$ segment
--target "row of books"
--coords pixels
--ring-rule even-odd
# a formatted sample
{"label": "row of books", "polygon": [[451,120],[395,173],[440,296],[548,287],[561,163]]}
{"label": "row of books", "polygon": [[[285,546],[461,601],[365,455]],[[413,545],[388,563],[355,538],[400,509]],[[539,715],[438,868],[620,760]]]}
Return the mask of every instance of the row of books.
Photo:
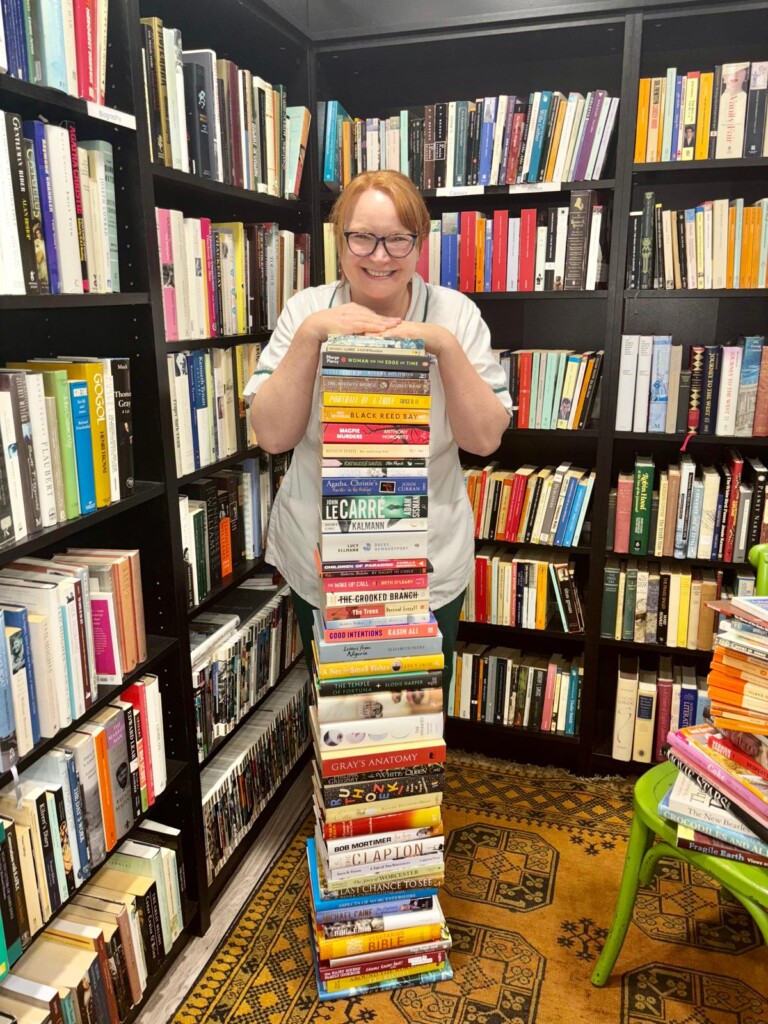
{"label": "row of books", "polygon": [[[157,973],[170,951],[172,937],[179,934],[187,911],[186,878],[180,830],[145,818],[132,839],[125,841],[38,936],[33,945],[17,958],[19,938],[8,943],[9,958],[14,965],[0,982],[0,1018],[20,1024],[45,1024],[49,1021],[96,1020],[109,1024],[122,1024],[141,1001],[149,980]],[[3,914],[5,928],[21,929],[22,945],[31,923],[24,917],[13,923],[5,911],[25,895],[33,879],[13,875],[14,851],[23,851],[20,823],[7,821],[6,838],[8,873]]]}
{"label": "row of books", "polygon": [[53,526],[130,496],[134,491],[132,394],[129,358],[74,357],[51,361],[42,360],[8,363],[0,375],[0,550],[44,528]]}
{"label": "row of books", "polygon": [[309,736],[307,719],[308,685],[306,670],[296,669],[266,699],[201,773],[201,783],[206,855],[207,881],[210,886],[275,792],[306,749]]}
{"label": "row of books", "polygon": [[335,99],[319,105],[320,147],[323,157],[323,183],[335,190],[345,187],[356,174],[366,170],[393,169],[408,175],[421,190],[474,186],[512,186],[516,183],[577,181],[601,178],[615,131],[619,101],[600,88],[586,93],[539,90],[523,96],[503,95],[436,103],[401,111],[388,118],[352,118]]}
{"label": "row of books", "polygon": [[511,429],[582,429],[598,418],[603,350],[576,353],[571,350],[546,350],[525,349],[496,352],[507,379],[507,383],[513,406],[510,425]]}
{"label": "row of books", "polygon": [[186,567],[188,608],[193,608],[204,600],[210,591],[231,574],[244,560],[259,558],[266,542],[267,525],[273,500],[290,460],[290,453],[274,456],[261,453],[258,458],[244,460],[241,464],[186,484],[179,498],[179,510]]}
{"label": "row of books", "polygon": [[680,75],[676,67],[667,67],[665,76],[643,77],[639,82],[634,158],[636,163],[645,163],[768,156],[768,133],[766,129],[768,86],[768,62],[739,61],[715,66],[711,71],[692,70]]}
{"label": "row of books", "polygon": [[[622,335],[615,430],[654,433],[684,432],[706,435],[751,437],[768,436],[768,352],[763,335],[740,336],[735,343],[727,345],[692,346],[687,354],[680,345],[672,345],[672,335]],[[683,369],[685,355],[690,366]]]}
{"label": "row of books", "polygon": [[564,735],[578,735],[583,683],[583,664],[580,656],[571,660],[554,655],[548,659],[508,648],[460,642],[456,646],[454,658],[454,675],[448,700],[448,713],[457,718]]}
{"label": "row of books", "polygon": [[226,595],[204,614],[193,619],[190,625],[193,691],[195,708],[198,760],[204,761],[220,741],[235,730],[238,724],[276,684],[302,650],[297,621],[288,587],[272,583],[271,577],[251,577],[243,584]]}
{"label": "row of books", "polygon": [[99,104],[105,101],[107,61],[108,0],[93,0],[85,4],[67,0],[60,3],[44,3],[30,12],[22,3],[4,3],[0,12],[0,71],[25,82],[42,85]]}
{"label": "row of books", "polygon": [[[125,838],[139,816],[152,806],[167,784],[163,728],[162,703],[157,675],[146,675],[121,693],[120,697],[61,737],[60,743],[23,772],[18,783],[12,783],[0,792],[0,813],[6,833],[14,823],[23,885],[23,895],[11,902],[17,924],[25,921],[25,927],[14,933],[8,899],[0,900],[11,961],[41,928],[96,871],[119,842]],[[26,935],[26,943],[21,941],[22,930]]]}
{"label": "row of books", "polygon": [[711,650],[716,616],[710,605],[724,593],[723,571],[677,565],[669,562],[607,559],[603,572],[603,594],[600,633],[601,637],[630,642],[705,651]]}
{"label": "row of books", "polygon": [[244,390],[254,371],[261,351],[260,343],[246,342],[229,348],[198,349],[170,354],[166,356],[177,474],[183,476],[242,451],[246,452],[257,444],[255,434],[248,420]]}
{"label": "row of books", "polygon": [[660,658],[656,669],[641,669],[638,657],[620,654],[617,672],[616,698],[613,727],[612,758],[623,761],[654,762],[664,761],[668,732],[703,723],[709,713],[710,705],[706,676],[699,674],[689,665],[674,663],[668,655]]}
{"label": "row of books", "polygon": [[682,210],[670,209],[655,201],[655,192],[645,192],[642,209],[630,211],[625,288],[661,290],[690,289],[696,290],[768,288],[768,199],[761,199],[749,206],[743,198],[707,200]]}
{"label": "row of books", "polygon": [[480,549],[475,558],[475,569],[468,582],[461,617],[465,621],[532,629],[561,628],[566,633],[584,633],[585,612],[576,579],[574,563],[555,555],[523,548],[513,551],[488,545]]}
{"label": "row of books", "polygon": [[70,548],[50,559],[27,556],[7,564],[0,572],[0,691],[3,700],[0,715],[0,770],[8,770],[43,740],[50,739],[85,714],[99,697],[99,686],[121,684],[124,675],[147,659],[139,551],[133,550]]}
{"label": "row of books", "polygon": [[310,283],[310,235],[281,229],[275,222],[246,224],[240,222],[212,223],[209,218],[184,217],[182,211],[156,208],[157,237],[161,274],[166,341],[215,338],[273,329],[287,300]]}
{"label": "row of books", "polygon": [[0,247],[0,294],[112,293],[120,290],[114,165],[112,145],[102,140],[78,141],[74,123],[57,125],[39,120],[23,120],[17,113],[0,111],[0,216],[10,229],[4,231]]}
{"label": "row of books", "polygon": [[[614,525],[609,538],[615,553],[639,555],[652,554],[656,557],[695,558],[739,563],[744,561],[750,548],[760,542],[766,530],[765,515],[768,470],[760,459],[752,457],[742,458],[737,450],[730,448],[727,462],[712,466],[698,466],[688,454],[681,455],[676,466],[671,464],[659,474],[658,495],[654,490],[655,465],[652,456],[636,456],[634,472],[620,472],[616,489]],[[609,495],[609,516],[613,501]]]}
{"label": "row of books", "polygon": [[475,538],[564,547],[577,546],[581,540],[596,473],[575,467],[568,461],[556,467],[549,466],[539,469],[532,465],[525,465],[516,470],[498,470],[498,462],[494,461],[483,467],[465,468],[463,472],[475,523]]}
{"label": "row of books", "polygon": [[288,199],[298,199],[311,120],[310,111],[300,106],[288,106],[285,86],[272,84],[248,70],[239,68],[232,60],[220,59],[212,49],[184,50],[181,31],[165,26],[160,17],[141,18],[145,95],[150,132],[150,156],[154,162],[174,169],[238,187]]}

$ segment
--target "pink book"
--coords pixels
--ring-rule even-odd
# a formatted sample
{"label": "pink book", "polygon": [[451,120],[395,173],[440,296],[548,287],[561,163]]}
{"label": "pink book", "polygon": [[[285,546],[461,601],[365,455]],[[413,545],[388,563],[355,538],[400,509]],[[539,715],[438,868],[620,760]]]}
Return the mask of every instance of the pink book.
{"label": "pink book", "polygon": [[618,479],[614,539],[614,553],[625,554],[629,552],[629,539],[634,481],[633,474],[629,473],[620,473]]}
{"label": "pink book", "polygon": [[122,668],[120,659],[118,638],[113,595],[107,592],[94,592],[91,596],[91,612],[94,646],[96,674],[98,684],[112,685],[122,683]]}
{"label": "pink book", "polygon": [[534,284],[536,242],[536,219],[537,213],[536,209],[522,209],[520,219],[520,242],[518,291],[534,291]]}
{"label": "pink book", "polygon": [[160,261],[164,318],[166,341],[174,341],[179,340],[175,290],[174,263],[170,219],[170,210],[156,208],[159,261]]}
{"label": "pink book", "polygon": [[416,267],[416,271],[422,278],[425,282],[437,284],[440,282],[430,282],[429,277],[429,239],[426,239],[422,245]]}
{"label": "pink book", "polygon": [[670,728],[672,692],[672,679],[658,677],[657,682],[657,701],[656,724],[654,751],[654,760],[663,762],[664,758],[663,748],[666,743],[666,738]]}
{"label": "pink book", "polygon": [[424,573],[392,576],[349,578],[345,579],[327,579],[323,581],[323,590],[329,593],[364,590],[372,590],[398,588],[419,589],[426,589],[428,585],[428,575]]}
{"label": "pink book", "polygon": [[507,210],[495,210],[493,217],[492,275],[491,282],[491,290],[495,292],[506,292],[509,215]]}
{"label": "pink book", "polygon": [[74,0],[73,4],[78,92],[82,99],[99,102],[96,86],[96,75],[94,43],[95,39],[94,12],[91,0]]}
{"label": "pink book", "polygon": [[540,729],[543,733],[551,731],[551,726],[555,684],[557,675],[558,668],[555,661],[550,661],[547,670],[544,699]]}
{"label": "pink book", "polygon": [[220,334],[216,311],[213,259],[211,232],[211,220],[207,218],[200,218],[200,226],[201,236],[204,246],[206,265],[205,269],[206,275],[207,337],[216,337]]}
{"label": "pink book", "polygon": [[757,394],[753,427],[753,435],[757,437],[768,437],[768,344],[762,348]]}

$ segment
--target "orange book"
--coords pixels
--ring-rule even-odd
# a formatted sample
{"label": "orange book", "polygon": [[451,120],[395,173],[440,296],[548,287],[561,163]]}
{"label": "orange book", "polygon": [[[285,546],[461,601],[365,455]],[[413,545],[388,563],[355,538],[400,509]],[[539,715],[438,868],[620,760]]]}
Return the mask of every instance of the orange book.
{"label": "orange book", "polygon": [[81,724],[78,731],[91,735],[93,739],[98,773],[100,801],[105,832],[106,845],[108,850],[113,849],[117,841],[109,768],[106,733],[104,726],[91,721]]}
{"label": "orange book", "polygon": [[574,416],[573,424],[578,424],[588,389],[589,382],[592,376],[596,362],[594,355],[586,356],[587,359],[584,376],[580,392],[577,398],[576,410]]}
{"label": "orange book", "polygon": [[713,87],[714,76],[712,72],[705,72],[700,75],[699,82],[697,120],[694,153],[694,160],[706,160],[708,156]]}
{"label": "orange book", "polygon": [[319,929],[314,932],[319,958],[327,959],[383,950],[394,950],[402,946],[436,941],[442,937],[443,926],[439,923],[389,931],[372,932],[335,939],[324,939]]}
{"label": "orange book", "polygon": [[233,570],[231,538],[231,521],[229,517],[223,517],[219,522],[221,561],[221,573],[223,578],[231,574]]}
{"label": "orange book", "polygon": [[751,694],[759,699],[768,701],[768,683],[761,683],[750,679],[746,679],[731,672],[724,672],[712,669],[708,675],[708,683],[710,687],[714,686],[740,694]]}
{"label": "orange book", "polygon": [[342,159],[341,163],[342,177],[342,188],[348,187],[352,179],[352,162],[353,140],[353,122],[345,119],[342,123]]}
{"label": "orange book", "polygon": [[765,215],[765,207],[756,205],[751,208],[753,211],[753,234],[751,260],[750,258],[752,287],[757,288],[761,287],[762,283],[759,278],[760,251],[761,245],[761,237],[763,225],[763,218]]}
{"label": "orange book", "polygon": [[137,654],[139,662],[147,661],[146,633],[141,578],[140,553],[138,549],[67,548],[67,555],[77,555],[88,554],[90,558],[101,557],[109,557],[126,558],[129,565],[134,624],[136,636]]}
{"label": "orange book", "polygon": [[646,153],[649,117],[651,78],[640,78],[639,85],[634,161],[636,163],[644,163],[646,159]]}
{"label": "orange book", "polygon": [[519,518],[518,523],[517,535],[515,539],[519,542],[523,542],[524,538],[526,522],[530,505],[535,488],[536,474],[534,473],[529,476],[525,486],[525,491]]}
{"label": "orange book", "polygon": [[717,700],[718,702],[747,710],[751,712],[754,711],[765,714],[768,713],[768,701],[760,698],[751,696],[746,693],[739,693],[733,690],[729,690],[714,686],[709,684],[709,695],[713,701]]}
{"label": "orange book", "polygon": [[560,102],[558,107],[551,145],[545,173],[544,180],[548,182],[553,181],[554,169],[557,159],[565,114],[567,106],[567,100],[563,98]]}
{"label": "orange book", "polygon": [[736,209],[732,205],[729,209],[728,224],[728,251],[726,273],[726,289],[733,289],[735,247],[736,237]]}
{"label": "orange book", "polygon": [[535,624],[535,629],[545,629],[547,624],[547,603],[548,581],[549,563],[544,561],[535,562],[536,570],[536,591]]}
{"label": "orange book", "polygon": [[506,540],[506,526],[513,484],[514,473],[506,471],[503,476],[502,489],[500,497],[495,535],[495,539],[502,540]]}
{"label": "orange book", "polygon": [[768,667],[761,659],[753,658],[731,650],[725,651],[721,648],[717,648],[713,655],[712,666],[720,671],[744,678],[750,678],[756,680],[765,680],[768,684]]}
{"label": "orange book", "polygon": [[485,248],[486,226],[486,217],[483,215],[478,215],[476,226],[475,251],[475,273],[474,290],[481,293],[483,290],[485,271]]}
{"label": "orange book", "polygon": [[754,230],[754,220],[753,216],[754,208],[745,206],[743,212],[742,242],[741,247],[740,278],[740,288],[753,288],[751,274],[751,263],[752,245]]}

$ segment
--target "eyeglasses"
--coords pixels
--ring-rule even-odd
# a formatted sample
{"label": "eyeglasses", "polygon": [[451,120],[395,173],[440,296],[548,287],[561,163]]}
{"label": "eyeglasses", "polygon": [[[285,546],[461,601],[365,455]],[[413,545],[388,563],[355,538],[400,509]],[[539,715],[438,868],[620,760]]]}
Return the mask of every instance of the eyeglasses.
{"label": "eyeglasses", "polygon": [[343,231],[349,250],[355,255],[362,257],[373,255],[380,242],[388,255],[393,258],[404,258],[412,252],[418,238],[418,234],[404,233],[393,233],[386,236],[377,236],[371,232]]}

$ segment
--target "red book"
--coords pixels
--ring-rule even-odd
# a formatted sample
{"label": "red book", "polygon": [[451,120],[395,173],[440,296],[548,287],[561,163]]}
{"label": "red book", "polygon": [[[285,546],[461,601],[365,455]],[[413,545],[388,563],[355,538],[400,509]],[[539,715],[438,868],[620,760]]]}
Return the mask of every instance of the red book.
{"label": "red book", "polygon": [[74,0],[73,4],[78,94],[83,99],[98,102],[96,86],[94,15],[92,0]]}
{"label": "red book", "polygon": [[548,663],[540,729],[543,732],[550,732],[551,730],[553,705],[554,701],[554,693],[558,667],[556,661],[552,660]]}
{"label": "red book", "polygon": [[463,292],[475,292],[475,268],[476,256],[475,252],[476,232],[476,227],[478,215],[477,211],[462,211],[460,222],[459,282],[459,290]]}
{"label": "red book", "polygon": [[428,579],[427,572],[415,574],[392,576],[373,576],[353,578],[327,579],[323,580],[323,590],[327,593],[400,588],[426,589],[428,585]]}
{"label": "red book", "polygon": [[122,699],[131,703],[139,712],[143,751],[144,755],[148,805],[153,806],[155,799],[154,780],[152,766],[151,745],[149,740],[150,732],[150,725],[148,716],[146,690],[144,686],[134,683],[122,692]]}
{"label": "red book", "polygon": [[512,491],[505,530],[505,538],[511,541],[516,540],[528,479],[530,474],[517,472],[515,475],[512,486]]}
{"label": "red book", "polygon": [[530,410],[532,363],[533,353],[525,350],[519,352],[518,407],[518,429],[528,428]]}
{"label": "red book", "polygon": [[512,124],[512,133],[506,170],[505,185],[516,183],[519,160],[521,153],[521,145],[526,116],[527,105],[525,101],[516,101]]}
{"label": "red book", "polygon": [[430,283],[429,276],[429,239],[426,239],[424,243],[422,244],[416,266],[416,271],[426,283]]}
{"label": "red book", "polygon": [[660,673],[657,680],[657,703],[654,754],[654,761],[665,761],[663,750],[670,727],[671,715],[672,689],[673,681],[668,678],[662,678]]}
{"label": "red book", "polygon": [[438,632],[438,623],[434,620],[420,624],[395,623],[391,625],[379,625],[373,626],[362,623],[353,626],[325,627],[322,638],[325,643],[345,643],[392,639],[404,639],[430,637],[436,636]]}
{"label": "red book", "polygon": [[379,815],[330,823],[325,821],[322,826],[324,839],[339,839],[362,835],[374,835],[381,832],[388,832],[417,827],[432,827],[441,825],[440,805],[433,808]]}
{"label": "red book", "polygon": [[216,319],[216,312],[214,274],[214,268],[211,235],[211,218],[200,218],[200,228],[205,257],[205,270],[207,301],[207,331],[209,337],[217,337],[220,332],[219,325]]}
{"label": "red book", "polygon": [[488,561],[487,556],[478,556],[475,559],[475,621],[484,623],[488,621],[487,608],[487,569]]}
{"label": "red book", "polygon": [[506,292],[508,235],[509,215],[507,210],[495,210],[493,217],[492,268],[491,285],[491,290],[495,292]]}
{"label": "red book", "polygon": [[632,473],[620,473],[618,479],[614,542],[614,553],[625,554],[629,552],[629,538],[632,512],[634,479]]}
{"label": "red book", "polygon": [[69,136],[71,165],[76,219],[83,288],[86,293],[90,290],[85,243],[85,229],[77,145],[76,126],[71,122],[63,122],[62,126],[67,128]]}
{"label": "red book", "polygon": [[365,424],[323,423],[322,428],[322,443],[327,444],[366,444],[389,445],[416,445],[425,447],[425,454],[429,444],[430,434],[428,427],[400,427],[381,424]]}
{"label": "red book", "polygon": [[537,227],[537,211],[533,209],[522,209],[520,219],[520,240],[518,286],[518,291],[534,291],[534,286]]}
{"label": "red book", "polygon": [[730,493],[726,519],[723,552],[723,561],[732,561],[735,542],[735,533],[739,502],[739,490],[743,467],[743,458],[736,449],[729,449],[729,466],[731,473]]}
{"label": "red book", "polygon": [[[446,745],[444,739],[406,742],[358,750],[347,749],[336,752],[324,752],[317,758],[322,777],[326,778],[377,771],[385,771],[389,768],[402,768],[435,763],[444,763],[446,758]],[[398,815],[384,815],[379,817],[395,817]],[[408,825],[400,827],[412,827]]]}
{"label": "red book", "polygon": [[729,739],[725,736],[717,736],[711,735],[707,737],[708,746],[718,753],[764,779],[768,780],[768,769],[738,747]]}
{"label": "red book", "polygon": [[753,435],[757,437],[768,437],[768,345],[764,345],[762,351],[753,427]]}

